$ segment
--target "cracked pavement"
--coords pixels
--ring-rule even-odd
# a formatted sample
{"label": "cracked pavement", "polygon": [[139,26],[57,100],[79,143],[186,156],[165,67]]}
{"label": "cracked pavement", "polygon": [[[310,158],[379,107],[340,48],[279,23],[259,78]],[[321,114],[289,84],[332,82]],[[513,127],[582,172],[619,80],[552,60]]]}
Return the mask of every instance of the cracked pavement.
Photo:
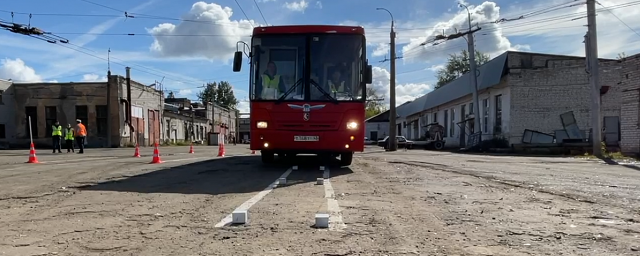
{"label": "cracked pavement", "polygon": [[[164,164],[149,164],[152,148],[141,148],[142,158],[132,158],[133,149],[89,149],[85,155],[40,153],[38,157],[42,164],[25,164],[29,151],[0,151],[0,254],[7,255],[636,255],[640,254],[640,168],[571,158],[491,156],[415,150],[387,153],[373,146],[357,156],[350,168],[329,167],[331,188],[315,183],[323,175],[317,158],[300,157],[295,163],[280,163],[267,167],[263,166],[258,155],[250,155],[246,145],[227,146],[227,158],[216,158],[217,147],[195,146],[196,154],[186,154],[188,147],[161,147]],[[328,198],[335,201],[344,226],[338,230],[313,228],[315,213],[328,211]],[[249,209],[249,222],[245,225],[215,226],[235,209],[260,194],[264,194]],[[288,184],[263,192],[293,164],[301,166],[286,177]]]}

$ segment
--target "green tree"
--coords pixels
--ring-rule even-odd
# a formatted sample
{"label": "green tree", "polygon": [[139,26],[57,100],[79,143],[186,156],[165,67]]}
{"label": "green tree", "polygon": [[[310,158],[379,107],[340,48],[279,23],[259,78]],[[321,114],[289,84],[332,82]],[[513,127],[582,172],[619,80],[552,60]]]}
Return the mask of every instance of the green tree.
{"label": "green tree", "polygon": [[201,101],[206,102],[213,102],[230,109],[236,109],[237,107],[238,101],[233,92],[233,88],[229,82],[225,81],[221,81],[216,83],[217,82],[208,83],[203,87],[205,88],[196,95]]}
{"label": "green tree", "polygon": [[366,101],[365,118],[369,118],[379,114],[387,110],[384,104],[383,105],[383,100],[380,94],[377,89],[372,86],[368,87],[367,87],[366,91],[367,99]]}
{"label": "green tree", "polygon": [[625,52],[620,52],[622,53],[618,53],[617,58],[619,60],[621,60],[627,57],[628,57]]}
{"label": "green tree", "polygon": [[[437,89],[451,82],[465,74],[470,71],[469,59],[469,55],[467,50],[462,50],[460,54],[450,54],[447,60],[445,67],[439,69],[436,73],[436,77],[438,81],[435,87]],[[477,66],[484,64],[489,61],[490,56],[482,53],[476,50],[475,55]]]}

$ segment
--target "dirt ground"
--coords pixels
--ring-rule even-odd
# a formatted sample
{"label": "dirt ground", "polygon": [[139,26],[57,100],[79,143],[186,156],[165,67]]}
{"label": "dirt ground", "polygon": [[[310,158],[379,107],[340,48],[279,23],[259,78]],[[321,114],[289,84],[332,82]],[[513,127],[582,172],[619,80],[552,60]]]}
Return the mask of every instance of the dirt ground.
{"label": "dirt ground", "polygon": [[[85,155],[39,153],[40,164],[24,164],[28,156],[27,151],[0,151],[0,253],[6,255],[640,255],[640,167],[625,165],[609,165],[593,161],[565,158],[470,155],[417,150],[386,153],[374,147],[356,156],[353,166],[341,169],[312,157],[302,157],[291,163],[280,163],[267,167],[244,146],[227,146],[227,156],[218,159],[216,147],[195,147],[196,154],[187,154],[188,147],[161,147],[163,164],[149,164],[152,148],[142,148],[142,158],[132,158],[133,149],[89,149]],[[248,209],[250,221],[244,225],[230,225],[226,218],[234,209]],[[314,215],[318,213],[330,213],[330,229],[314,228]],[[288,184],[272,188],[272,184],[285,175]],[[316,180],[328,174],[330,178],[321,185],[316,185]],[[321,165],[328,166],[328,173],[319,170]],[[298,170],[291,170],[292,165],[300,166]]]}

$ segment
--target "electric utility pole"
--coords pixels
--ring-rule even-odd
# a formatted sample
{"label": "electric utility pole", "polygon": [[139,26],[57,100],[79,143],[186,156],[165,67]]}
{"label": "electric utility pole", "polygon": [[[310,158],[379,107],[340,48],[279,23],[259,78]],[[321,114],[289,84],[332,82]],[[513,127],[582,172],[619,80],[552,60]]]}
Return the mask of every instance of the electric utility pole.
{"label": "electric utility pole", "polygon": [[480,119],[480,111],[478,91],[477,77],[478,75],[476,62],[475,55],[474,32],[476,31],[472,31],[472,25],[471,14],[467,6],[461,3],[459,5],[463,7],[467,10],[468,14],[468,21],[469,33],[467,34],[468,38],[467,37],[469,59],[470,71],[470,77],[472,89],[472,93],[474,108],[470,111],[473,111],[475,116],[474,127],[474,132],[480,132],[482,133]]}
{"label": "electric utility pole", "polygon": [[589,67],[588,65],[589,79],[591,90],[591,110],[592,144],[593,156],[602,157],[601,143],[602,139],[601,130],[600,95],[599,65],[598,52],[596,18],[596,0],[586,0],[587,7],[588,35],[587,37],[588,41],[586,41],[588,49],[588,59]]}
{"label": "electric utility pole", "polygon": [[389,13],[391,17],[390,45],[390,98],[389,121],[389,126],[388,151],[397,151],[397,141],[396,139],[397,129],[396,120],[397,122],[396,105],[395,81],[396,71],[396,48],[395,39],[396,35],[394,29],[394,20],[393,16],[390,11],[384,8],[376,8],[376,10],[383,10]]}

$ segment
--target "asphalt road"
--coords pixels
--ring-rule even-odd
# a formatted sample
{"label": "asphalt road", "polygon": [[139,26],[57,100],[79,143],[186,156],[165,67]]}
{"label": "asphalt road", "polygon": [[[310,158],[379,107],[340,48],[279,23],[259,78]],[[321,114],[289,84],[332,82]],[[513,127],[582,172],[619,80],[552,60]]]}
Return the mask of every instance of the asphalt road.
{"label": "asphalt road", "polygon": [[[228,146],[225,158],[216,157],[217,147],[196,146],[194,154],[188,154],[188,147],[164,147],[160,149],[163,164],[149,164],[153,148],[141,148],[142,158],[133,158],[133,149],[89,149],[86,154],[52,154],[47,150],[37,153],[41,164],[25,164],[29,151],[0,151],[0,250],[5,255],[638,255],[640,248],[640,168],[633,166],[609,165],[593,161],[565,158],[468,155],[417,150],[388,153],[373,147],[355,157],[353,165],[348,168],[335,167],[335,163],[313,157],[300,157],[293,162],[281,162],[267,167],[243,145]],[[229,215],[235,210],[247,210],[249,221],[244,225],[231,224]],[[326,230],[314,227],[315,213],[330,213],[330,226]],[[282,177],[286,177],[286,185],[273,186]],[[329,176],[322,185],[316,184],[316,179]]]}

